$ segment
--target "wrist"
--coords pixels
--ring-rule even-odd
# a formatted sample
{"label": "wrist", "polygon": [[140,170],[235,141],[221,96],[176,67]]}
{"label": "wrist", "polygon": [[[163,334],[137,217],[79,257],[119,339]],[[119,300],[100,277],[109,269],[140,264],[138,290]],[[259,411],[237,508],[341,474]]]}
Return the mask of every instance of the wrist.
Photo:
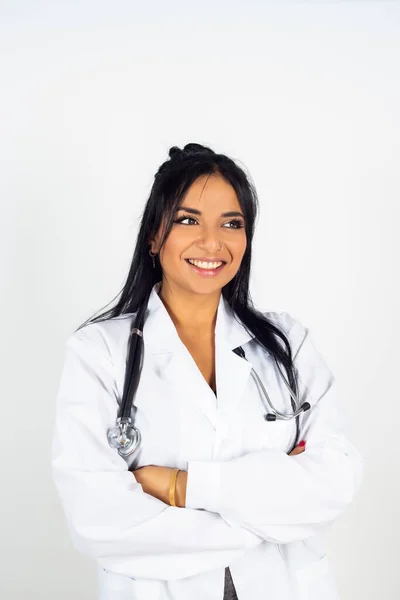
{"label": "wrist", "polygon": [[186,504],[186,498],[187,476],[188,475],[187,471],[181,470],[177,474],[175,493],[175,501],[177,506],[183,508]]}

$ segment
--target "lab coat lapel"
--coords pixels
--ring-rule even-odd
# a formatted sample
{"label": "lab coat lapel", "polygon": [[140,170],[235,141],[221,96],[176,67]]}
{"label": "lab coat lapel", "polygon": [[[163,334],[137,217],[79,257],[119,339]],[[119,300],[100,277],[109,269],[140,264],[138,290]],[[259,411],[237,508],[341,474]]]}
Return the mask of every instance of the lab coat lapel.
{"label": "lab coat lapel", "polygon": [[251,370],[251,363],[236,355],[232,350],[252,339],[254,335],[247,332],[243,325],[235,319],[234,313],[222,295],[218,306],[215,333],[216,387],[218,393],[216,397],[201,373],[190,353],[181,340],[170,316],[158,294],[160,281],[153,286],[148,303],[148,311],[143,330],[145,349],[153,355],[153,360],[158,363],[163,377],[174,385],[187,402],[193,402],[215,429],[217,425],[218,413],[225,413],[234,409],[243,395]]}

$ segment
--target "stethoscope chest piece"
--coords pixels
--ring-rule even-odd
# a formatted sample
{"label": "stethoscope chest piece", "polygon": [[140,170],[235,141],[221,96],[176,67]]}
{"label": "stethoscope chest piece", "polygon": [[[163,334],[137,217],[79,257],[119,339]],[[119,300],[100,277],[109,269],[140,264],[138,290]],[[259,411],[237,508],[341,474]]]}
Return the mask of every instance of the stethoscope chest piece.
{"label": "stethoscope chest piece", "polygon": [[141,443],[141,435],[139,430],[130,424],[132,421],[130,417],[123,417],[117,419],[114,427],[108,429],[107,434],[108,442],[111,447],[116,448],[121,456],[128,456],[135,452],[139,447]]}

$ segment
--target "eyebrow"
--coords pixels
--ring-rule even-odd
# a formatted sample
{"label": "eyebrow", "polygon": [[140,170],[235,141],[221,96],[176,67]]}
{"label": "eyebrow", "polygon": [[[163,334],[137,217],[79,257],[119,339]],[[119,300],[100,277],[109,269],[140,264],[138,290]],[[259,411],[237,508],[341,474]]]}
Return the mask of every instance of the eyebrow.
{"label": "eyebrow", "polygon": [[[176,212],[177,212],[181,210],[194,214],[199,215],[203,214],[199,210],[194,208],[184,207],[177,207]],[[244,218],[243,214],[237,211],[229,211],[221,214],[221,217],[230,217],[239,216]]]}

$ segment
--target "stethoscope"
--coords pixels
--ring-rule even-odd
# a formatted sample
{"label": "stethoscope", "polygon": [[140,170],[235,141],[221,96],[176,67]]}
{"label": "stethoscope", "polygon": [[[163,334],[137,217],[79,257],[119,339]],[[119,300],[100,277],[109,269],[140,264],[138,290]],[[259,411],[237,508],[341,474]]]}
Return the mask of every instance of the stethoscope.
{"label": "stethoscope", "polygon": [[[143,352],[143,330],[132,326],[129,339],[129,348],[123,396],[119,413],[115,426],[108,429],[107,436],[109,445],[113,448],[117,448],[120,455],[126,457],[139,452],[141,443],[141,435],[139,429],[134,426],[131,415],[133,407],[133,400],[138,386],[142,364]],[[296,419],[296,435],[293,448],[297,445],[299,434],[299,415],[312,407],[308,401],[301,404],[282,371],[280,365],[276,362],[281,376],[290,394],[292,409],[292,413],[282,413],[275,408],[271,399],[260,378],[254,368],[251,369],[251,374],[261,389],[263,406],[268,412],[263,416],[266,421],[287,420]],[[247,360],[243,348],[240,346],[232,350],[239,356]],[[136,322],[140,323],[143,313],[143,309],[137,314]]]}

